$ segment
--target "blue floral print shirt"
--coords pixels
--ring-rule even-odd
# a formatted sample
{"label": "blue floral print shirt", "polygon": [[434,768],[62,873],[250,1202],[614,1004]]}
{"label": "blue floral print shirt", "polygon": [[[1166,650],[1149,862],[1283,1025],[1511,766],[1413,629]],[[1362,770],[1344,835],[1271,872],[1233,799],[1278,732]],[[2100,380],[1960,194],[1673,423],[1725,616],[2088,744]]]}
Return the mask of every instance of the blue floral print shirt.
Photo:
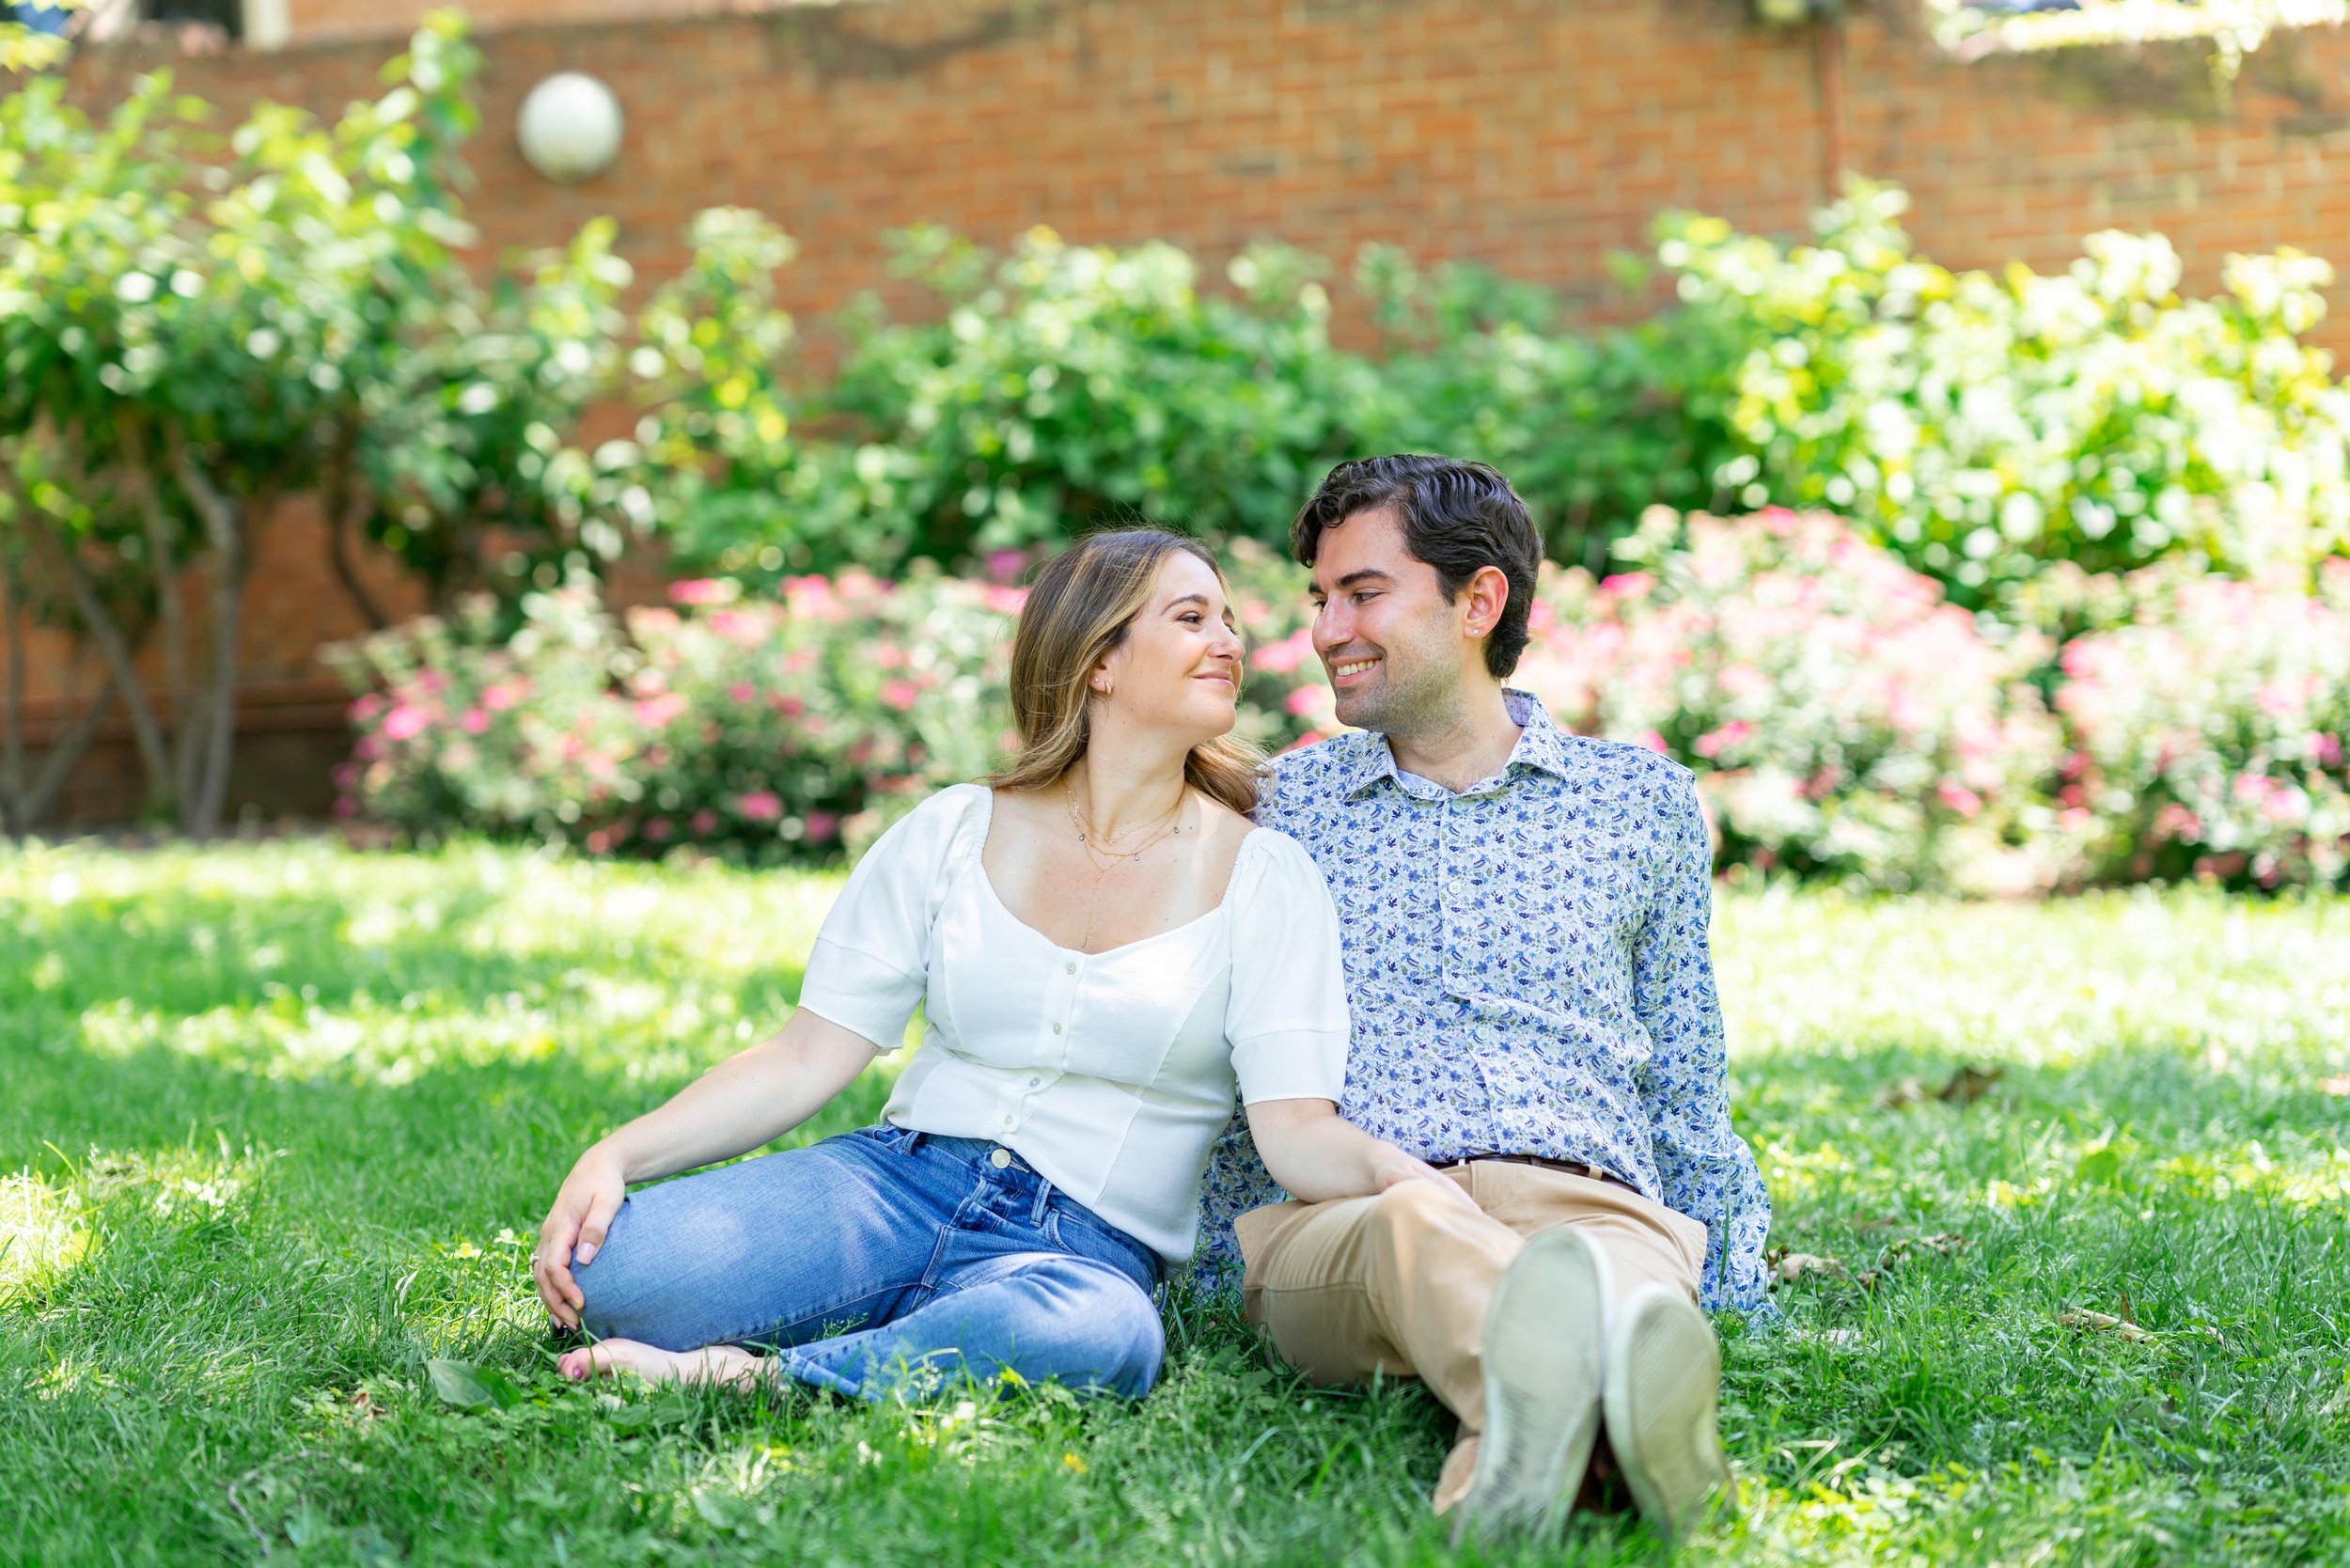
{"label": "blue floral print shirt", "polygon": [[[1701,1303],[1710,1309],[1764,1308],[1769,1203],[1753,1155],[1731,1125],[1724,1041],[1710,956],[1711,848],[1692,774],[1647,749],[1561,732],[1531,695],[1511,690],[1505,700],[1522,732],[1503,771],[1458,793],[1400,770],[1383,735],[1353,731],[1282,757],[1256,821],[1302,841],[1325,876],[1340,914],[1353,1035],[1341,1112],[1357,1125],[1434,1164],[1490,1153],[1528,1154],[1597,1166],[1709,1229]],[[1203,1187],[1198,1269],[1210,1285],[1239,1277],[1231,1218],[1283,1196],[1263,1170],[1241,1117],[1215,1148]]]}

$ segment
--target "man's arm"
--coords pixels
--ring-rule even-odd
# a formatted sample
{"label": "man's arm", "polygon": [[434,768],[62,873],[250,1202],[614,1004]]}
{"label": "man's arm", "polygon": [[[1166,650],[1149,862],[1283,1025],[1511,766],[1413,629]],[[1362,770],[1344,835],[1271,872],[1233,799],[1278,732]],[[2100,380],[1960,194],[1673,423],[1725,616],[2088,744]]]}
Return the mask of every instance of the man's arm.
{"label": "man's arm", "polygon": [[1666,1205],[1706,1225],[1710,1236],[1700,1294],[1702,1307],[1754,1311],[1768,1308],[1768,1284],[1762,1253],[1770,1219],[1769,1200],[1751,1152],[1731,1125],[1726,1081],[1726,1047],[1708,941],[1712,886],[1710,840],[1693,781],[1684,781],[1669,799],[1649,913],[1634,949],[1633,973],[1635,1009],[1651,1040],[1653,1053],[1638,1080]]}

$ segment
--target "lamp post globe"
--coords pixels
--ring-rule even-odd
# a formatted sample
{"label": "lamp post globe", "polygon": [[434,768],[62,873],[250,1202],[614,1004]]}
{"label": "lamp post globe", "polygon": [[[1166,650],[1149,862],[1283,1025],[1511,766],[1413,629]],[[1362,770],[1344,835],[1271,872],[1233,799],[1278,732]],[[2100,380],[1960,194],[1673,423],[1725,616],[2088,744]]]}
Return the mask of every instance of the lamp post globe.
{"label": "lamp post globe", "polygon": [[524,158],[533,169],[551,180],[567,184],[588,180],[608,168],[618,156],[625,121],[618,100],[609,87],[596,78],[578,71],[563,71],[549,76],[535,85],[525,98],[518,117],[517,136]]}

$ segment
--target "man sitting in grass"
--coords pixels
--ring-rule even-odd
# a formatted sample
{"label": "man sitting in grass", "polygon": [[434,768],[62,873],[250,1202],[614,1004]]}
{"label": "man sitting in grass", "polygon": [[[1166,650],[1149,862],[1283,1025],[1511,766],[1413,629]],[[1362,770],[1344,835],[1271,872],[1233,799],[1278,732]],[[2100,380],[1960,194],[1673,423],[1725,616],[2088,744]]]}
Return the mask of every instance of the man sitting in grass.
{"label": "man sitting in grass", "polygon": [[1350,732],[1282,758],[1256,819],[1302,841],[1321,868],[1340,909],[1353,1029],[1342,1110],[1354,1123],[1439,1168],[1475,1200],[1473,1210],[1423,1182],[1332,1202],[1281,1201],[1240,1130],[1228,1137],[1209,1172],[1202,1233],[1209,1262],[1237,1240],[1246,1311],[1283,1357],[1323,1383],[1418,1375],[1462,1422],[1433,1500],[1466,1529],[1555,1521],[1572,1506],[1601,1435],[1637,1505],[1668,1539],[1684,1534],[1728,1473],[1716,1425],[1719,1354],[1701,1308],[1764,1309],[1768,1196],[1727,1110],[1724,1043],[1707,942],[1712,852],[1691,774],[1655,752],[1559,731],[1534,698],[1504,686],[1525,646],[1542,541],[1508,479],[1486,464],[1396,455],[1340,465],[1297,515],[1292,542],[1312,572],[1313,638]]}

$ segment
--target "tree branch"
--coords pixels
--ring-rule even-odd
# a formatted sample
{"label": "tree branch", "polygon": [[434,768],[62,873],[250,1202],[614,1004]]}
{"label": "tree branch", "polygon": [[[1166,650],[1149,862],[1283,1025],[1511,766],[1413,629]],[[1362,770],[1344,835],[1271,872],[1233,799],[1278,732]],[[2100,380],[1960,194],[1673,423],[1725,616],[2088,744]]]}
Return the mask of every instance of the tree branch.
{"label": "tree branch", "polygon": [[338,426],[335,447],[327,463],[322,500],[329,535],[330,560],[343,587],[373,632],[384,630],[390,622],[359,576],[355,561],[350,554],[350,544],[359,521],[362,486],[355,479],[356,428],[352,421],[345,420]]}
{"label": "tree branch", "polygon": [[246,573],[240,505],[199,468],[189,442],[175,429],[167,431],[175,475],[203,522],[213,557],[211,580],[212,657],[210,669],[201,776],[194,798],[182,812],[183,827],[194,836],[209,836],[217,830],[226,795],[228,767],[234,745],[236,687],[241,606]]}
{"label": "tree branch", "polygon": [[97,647],[123,699],[136,747],[150,777],[150,798],[159,804],[171,802],[172,769],[152,707],[139,682],[127,642],[70,546],[28,511],[24,514],[25,531],[37,551],[66,585],[77,614]]}

